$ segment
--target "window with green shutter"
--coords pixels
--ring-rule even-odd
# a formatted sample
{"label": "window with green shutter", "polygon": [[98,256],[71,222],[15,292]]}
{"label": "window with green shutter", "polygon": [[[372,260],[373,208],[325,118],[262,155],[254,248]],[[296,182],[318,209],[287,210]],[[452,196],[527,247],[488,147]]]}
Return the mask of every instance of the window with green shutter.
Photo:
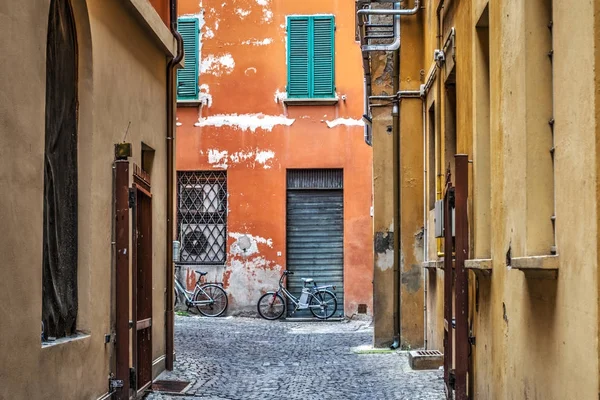
{"label": "window with green shutter", "polygon": [[199,52],[199,21],[195,18],[178,18],[178,31],[182,36],[184,44],[185,64],[185,68],[178,70],[177,75],[177,100],[194,100],[198,98]]}
{"label": "window with green shutter", "polygon": [[289,98],[335,98],[335,90],[334,33],[335,29],[334,16],[289,16],[287,20],[288,47],[287,56],[288,73],[287,92]]}

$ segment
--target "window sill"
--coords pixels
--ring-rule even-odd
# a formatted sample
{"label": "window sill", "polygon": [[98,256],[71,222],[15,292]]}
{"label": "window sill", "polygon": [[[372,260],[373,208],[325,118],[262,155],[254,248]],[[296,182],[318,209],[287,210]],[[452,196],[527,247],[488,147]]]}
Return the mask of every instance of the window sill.
{"label": "window sill", "polygon": [[338,96],[333,98],[289,98],[283,99],[284,103],[289,106],[302,105],[333,105],[338,104],[339,100]]}
{"label": "window sill", "polygon": [[[432,260],[422,263],[422,267],[426,269],[435,270],[437,269],[444,270],[444,263],[443,259],[439,259],[441,260]],[[452,263],[452,267],[454,268],[455,267],[454,260],[453,258]]]}
{"label": "window sill", "polygon": [[198,107],[203,104],[203,101],[198,99],[191,99],[187,100],[177,100],[177,106],[180,107]]}
{"label": "window sill", "polygon": [[540,279],[557,279],[559,267],[559,259],[558,255],[549,255],[545,256],[540,256],[520,257],[512,258],[509,267],[524,272],[527,278]]}
{"label": "window sill", "polygon": [[71,336],[57,339],[53,341],[49,341],[43,342],[41,344],[42,349],[50,348],[53,347],[65,344],[84,340],[91,337],[91,335],[82,332],[78,332]]}
{"label": "window sill", "polygon": [[492,273],[492,259],[472,259],[470,260],[465,260],[465,269],[470,270],[474,272],[479,276],[490,277]]}

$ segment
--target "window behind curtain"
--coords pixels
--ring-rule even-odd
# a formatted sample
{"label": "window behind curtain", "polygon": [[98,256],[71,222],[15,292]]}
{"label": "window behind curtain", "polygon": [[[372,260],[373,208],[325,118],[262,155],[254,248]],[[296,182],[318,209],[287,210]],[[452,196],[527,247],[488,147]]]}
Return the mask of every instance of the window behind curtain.
{"label": "window behind curtain", "polygon": [[289,16],[287,20],[288,47],[287,52],[288,77],[287,90],[288,98],[335,98],[335,90],[334,33],[335,29],[334,16]]}
{"label": "window behind curtain", "polygon": [[199,52],[199,22],[197,18],[179,18],[178,23],[178,31],[182,36],[184,44],[185,64],[185,68],[178,70],[177,75],[177,96],[178,100],[194,100],[198,98]]}
{"label": "window behind curtain", "polygon": [[47,42],[44,174],[43,223],[42,313],[45,337],[64,337],[75,333],[78,308],[77,277],[78,247],[77,215],[78,195],[77,146],[77,46],[74,17],[69,0],[51,0],[50,7]]}

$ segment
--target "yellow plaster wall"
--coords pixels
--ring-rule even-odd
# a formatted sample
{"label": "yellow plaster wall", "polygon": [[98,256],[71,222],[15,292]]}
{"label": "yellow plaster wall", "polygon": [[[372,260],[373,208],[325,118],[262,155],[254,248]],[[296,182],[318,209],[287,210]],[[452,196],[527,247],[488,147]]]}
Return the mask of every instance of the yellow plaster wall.
{"label": "yellow plaster wall", "polygon": [[[165,137],[166,119],[165,106],[166,58],[122,4],[116,0],[72,0],[77,25],[79,56],[79,261],[78,269],[79,307],[77,327],[90,335],[82,339],[42,349],[40,340],[42,279],[42,212],[46,46],[48,3],[42,6],[36,1],[7,2],[0,5],[0,35],[12,39],[3,41],[2,71],[14,71],[0,83],[0,177],[0,224],[6,233],[0,244],[2,263],[0,270],[0,364],[0,399],[95,399],[106,392],[114,346],[104,344],[104,335],[112,331],[114,278],[111,262],[111,229],[113,144],[125,139],[133,144],[134,156],[131,161],[141,164],[141,141],[156,149],[153,178],[154,310],[153,358],[164,354],[165,216]],[[126,138],[124,133],[130,120],[132,125]]]}
{"label": "yellow plaster wall", "polygon": [[[472,394],[475,399],[589,399],[597,397],[599,382],[598,357],[589,357],[598,354],[598,226],[588,221],[597,221],[597,114],[594,64],[597,57],[598,25],[591,2],[553,2],[554,108],[555,129],[556,163],[554,179],[535,162],[538,156],[543,164],[549,142],[530,142],[545,129],[541,116],[548,107],[548,86],[543,86],[544,71],[535,74],[537,62],[542,67],[543,58],[531,53],[536,50],[546,53],[526,22],[527,16],[541,16],[518,0],[489,1],[490,85],[490,159],[477,165],[476,129],[481,114],[477,107],[478,88],[474,86],[478,63],[475,25],[487,3],[483,0],[471,1],[446,1],[442,12],[445,32],[452,26],[456,29],[457,152],[467,153],[474,162],[470,170],[470,208],[471,244],[490,240],[491,247],[484,245],[475,253],[472,246],[470,258],[492,256],[493,272],[490,279],[470,272],[470,314],[476,343],[472,350]],[[535,213],[547,213],[554,202],[547,185],[556,184],[557,243],[559,258],[558,280],[528,279],[523,272],[507,266],[506,255],[510,247],[512,257],[549,253],[548,237],[551,233],[550,221],[537,218]],[[442,349],[441,334],[443,328],[443,271],[428,272],[428,347]],[[428,72],[434,50],[440,46],[435,37],[439,0],[424,1],[424,58],[421,68]],[[472,229],[484,212],[477,196],[486,188],[484,184],[474,185],[474,168],[490,168],[490,190],[489,231]],[[428,108],[434,100],[443,128],[448,105],[438,81],[427,96]],[[433,235],[433,216],[429,213],[429,258],[437,258]],[[405,117],[401,127],[420,124],[420,118]],[[403,44],[420,40],[404,35]],[[446,166],[449,160],[443,158],[441,165]],[[534,189],[541,182],[545,182],[539,190]],[[479,203],[480,212],[473,208]]]}

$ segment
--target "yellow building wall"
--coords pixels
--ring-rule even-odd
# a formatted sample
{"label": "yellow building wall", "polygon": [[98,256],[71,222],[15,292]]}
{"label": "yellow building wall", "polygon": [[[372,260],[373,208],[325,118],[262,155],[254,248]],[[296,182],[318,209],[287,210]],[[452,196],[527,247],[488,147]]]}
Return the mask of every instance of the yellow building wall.
{"label": "yellow building wall", "polygon": [[[493,1],[430,0],[422,2],[423,27],[420,32],[403,31],[402,47],[412,50],[426,76],[432,64],[434,50],[441,48],[451,28],[455,29],[454,57],[448,50],[446,64],[438,71],[437,80],[425,98],[427,111],[433,106],[438,137],[436,167],[436,193],[441,189],[438,173],[445,171],[454,153],[466,153],[472,161],[469,172],[470,259],[492,258],[492,275],[469,273],[470,325],[476,340],[471,353],[471,394],[474,399],[590,399],[597,397],[599,384],[598,343],[598,223],[598,198],[597,159],[598,137],[597,84],[594,67],[597,58],[598,28],[597,5],[590,2],[553,2],[551,39],[547,41],[549,17],[543,22],[548,1]],[[429,269],[427,273],[427,347],[443,350],[443,269]],[[558,255],[558,278],[540,279],[513,267],[507,259],[518,257],[549,256],[555,243]],[[487,5],[489,13],[489,84],[487,89],[481,38],[476,26]],[[456,114],[452,113],[446,83],[452,62],[456,73]],[[433,215],[428,213],[428,259],[437,261],[439,248],[433,234]],[[412,112],[401,119],[400,132],[421,127],[421,113]],[[552,117],[554,121],[554,169],[551,161],[552,131],[548,122]],[[402,138],[422,147],[422,135]],[[556,243],[550,217],[554,212],[556,216]],[[548,51],[554,50],[552,68],[548,67]],[[455,114],[456,149],[451,142]],[[375,151],[374,164],[382,163]],[[443,24],[439,29],[438,8]],[[403,205],[402,218],[409,212]],[[422,163],[411,161],[421,169]]]}
{"label": "yellow building wall", "polygon": [[[89,335],[77,340],[42,348],[41,343],[43,178],[46,46],[49,2],[28,1],[10,2],[0,5],[0,35],[4,37],[1,67],[7,77],[0,82],[0,223],[6,235],[0,243],[0,338],[0,399],[96,399],[107,392],[109,372],[113,371],[114,343],[104,345],[104,334],[114,334],[114,268],[111,261],[111,240],[113,196],[112,191],[114,144],[124,140],[133,144],[133,162],[141,166],[141,142],[156,149],[152,171],[153,205],[153,359],[157,360],[156,372],[164,368],[160,357],[165,353],[164,322],[165,301],[166,157],[165,143],[166,121],[166,54],[156,45],[127,8],[119,0],[73,0],[79,51],[79,252],[78,275],[79,310],[77,328]],[[130,121],[131,127],[125,136]]]}

